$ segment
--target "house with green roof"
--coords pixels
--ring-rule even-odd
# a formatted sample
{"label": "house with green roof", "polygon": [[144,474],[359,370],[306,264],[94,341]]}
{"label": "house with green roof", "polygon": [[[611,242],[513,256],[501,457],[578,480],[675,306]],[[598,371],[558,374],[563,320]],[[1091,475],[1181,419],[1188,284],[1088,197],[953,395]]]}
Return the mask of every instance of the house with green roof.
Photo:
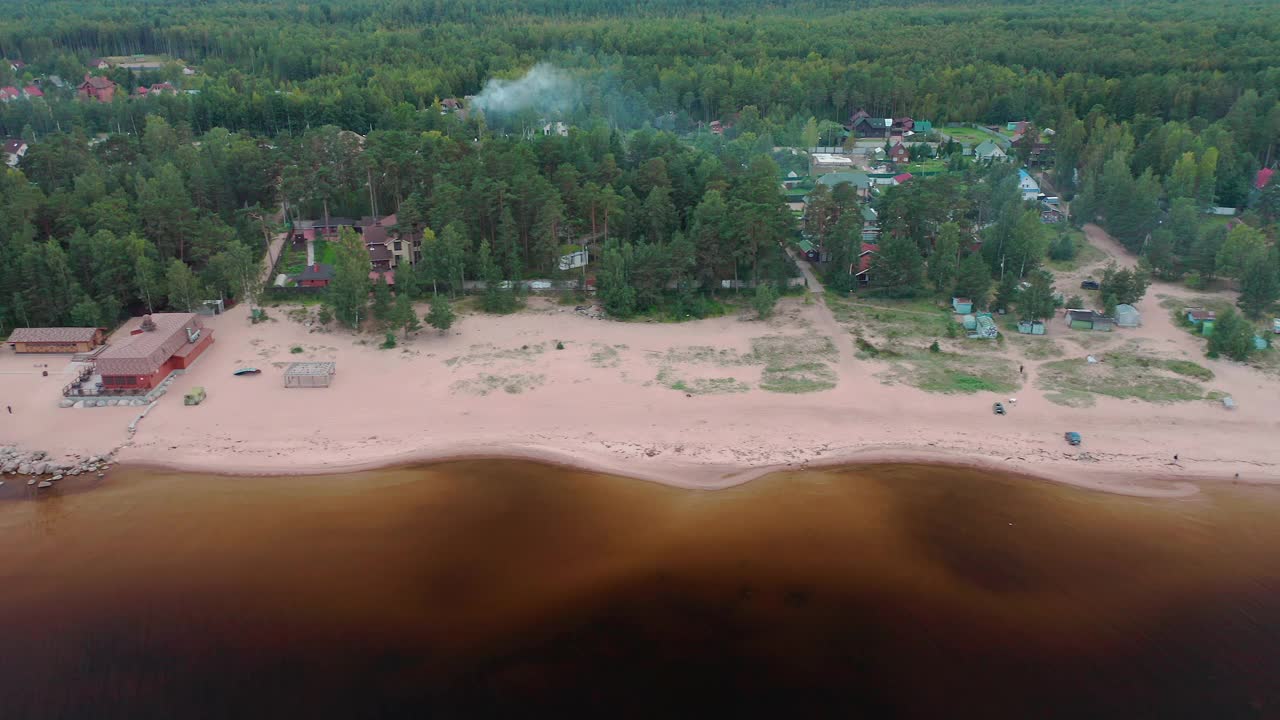
{"label": "house with green roof", "polygon": [[836,172],[823,175],[816,182],[833,188],[841,184],[848,183],[856,189],[858,196],[866,198],[869,194],[872,181],[868,173],[858,172]]}
{"label": "house with green roof", "polygon": [[986,160],[1000,162],[1007,162],[1009,159],[1007,154],[997,143],[992,140],[986,140],[974,148],[974,158],[977,160]]}

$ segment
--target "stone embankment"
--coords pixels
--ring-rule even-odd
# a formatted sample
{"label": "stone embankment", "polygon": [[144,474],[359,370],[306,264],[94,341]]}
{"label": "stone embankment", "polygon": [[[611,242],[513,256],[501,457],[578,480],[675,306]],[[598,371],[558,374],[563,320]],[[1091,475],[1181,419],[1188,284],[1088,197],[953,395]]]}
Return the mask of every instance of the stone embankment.
{"label": "stone embankment", "polygon": [[67,459],[61,460],[51,459],[45,451],[37,450],[25,451],[16,447],[0,447],[0,473],[27,477],[27,485],[35,485],[41,489],[51,487],[53,483],[68,477],[78,476],[83,474],[96,473],[97,477],[103,477],[113,461],[114,451],[99,455],[74,455]]}

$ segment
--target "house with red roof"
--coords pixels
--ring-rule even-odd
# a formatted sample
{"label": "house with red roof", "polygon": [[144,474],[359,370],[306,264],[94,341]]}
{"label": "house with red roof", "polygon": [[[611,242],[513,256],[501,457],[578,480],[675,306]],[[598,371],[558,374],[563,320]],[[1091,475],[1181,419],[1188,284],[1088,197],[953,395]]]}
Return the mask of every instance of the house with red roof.
{"label": "house with red roof", "polygon": [[1257,173],[1254,184],[1255,189],[1261,190],[1267,186],[1271,180],[1275,172],[1275,170],[1271,168],[1262,168]]}
{"label": "house with red roof", "polygon": [[107,78],[99,76],[93,76],[86,74],[83,81],[77,88],[78,97],[83,100],[91,99],[104,103],[111,103],[117,87],[114,82]]}
{"label": "house with red roof", "polygon": [[44,94],[38,86],[34,85],[29,85],[23,88],[22,92],[25,97],[29,99],[44,96]]}
{"label": "house with red roof", "polygon": [[7,102],[17,99],[21,96],[19,90],[13,86],[6,86],[4,87],[0,87],[0,101]]}
{"label": "house with red roof", "polygon": [[895,185],[900,185],[905,183],[913,179],[913,175],[910,173],[902,173],[897,175],[892,178]]}
{"label": "house with red roof", "polygon": [[905,163],[910,161],[910,150],[900,141],[890,148],[889,159],[895,163]]}
{"label": "house with red roof", "polygon": [[122,393],[144,393],[153,388],[174,372],[188,368],[213,343],[213,330],[204,327],[198,315],[191,313],[157,313],[143,316],[141,324],[123,341],[114,343],[94,358],[94,373],[101,376],[100,391]]}
{"label": "house with red roof", "polygon": [[26,63],[20,60],[12,60],[8,61],[13,72],[20,72],[26,67]]}
{"label": "house with red roof", "polygon": [[878,243],[862,242],[857,262],[858,270],[855,275],[860,285],[865,286],[870,284],[870,277],[869,272],[872,265],[872,257],[878,253]]}

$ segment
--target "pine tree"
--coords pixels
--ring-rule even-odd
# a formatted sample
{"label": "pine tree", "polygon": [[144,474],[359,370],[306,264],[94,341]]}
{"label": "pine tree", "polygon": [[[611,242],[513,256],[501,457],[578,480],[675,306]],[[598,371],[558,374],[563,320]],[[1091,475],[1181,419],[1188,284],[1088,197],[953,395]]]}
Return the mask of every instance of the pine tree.
{"label": "pine tree", "polygon": [[1241,361],[1247,360],[1249,356],[1254,350],[1253,340],[1254,332],[1252,326],[1233,309],[1229,308],[1217,317],[1208,344],[1209,357],[1224,355],[1234,360]]}
{"label": "pine tree", "polygon": [[955,279],[958,267],[958,258],[960,238],[960,228],[955,222],[948,222],[941,226],[933,251],[929,258],[927,271],[928,279],[934,284],[935,290],[940,292],[952,285]]}
{"label": "pine tree", "polygon": [[418,330],[420,327],[420,323],[415,311],[409,295],[401,291],[398,291],[396,297],[393,317],[394,316],[396,324],[403,328],[406,339],[411,332]]}
{"label": "pine tree", "polygon": [[992,279],[988,265],[978,253],[972,253],[963,258],[958,268],[956,283],[954,293],[958,297],[966,297],[972,300],[975,308],[985,307],[990,290]]}
{"label": "pine tree", "polygon": [[1240,293],[1238,304],[1247,316],[1255,319],[1261,317],[1280,297],[1280,262],[1277,258],[1278,250],[1274,246],[1266,253],[1266,257],[1250,264],[1244,271],[1240,279]]}
{"label": "pine tree", "polygon": [[372,310],[374,317],[380,321],[387,322],[392,320],[393,302],[390,289],[384,277],[381,273],[373,283],[373,305]]}
{"label": "pine tree", "polygon": [[447,296],[443,295],[437,295],[432,300],[430,311],[426,317],[427,323],[441,332],[439,333],[443,334],[450,329],[455,320],[455,315]]}
{"label": "pine tree", "polygon": [[350,228],[345,227],[340,230],[336,246],[336,254],[334,268],[334,276],[327,289],[329,304],[333,307],[335,316],[349,327],[356,328],[364,317],[370,289],[368,277],[370,263],[368,251],[358,235]]}

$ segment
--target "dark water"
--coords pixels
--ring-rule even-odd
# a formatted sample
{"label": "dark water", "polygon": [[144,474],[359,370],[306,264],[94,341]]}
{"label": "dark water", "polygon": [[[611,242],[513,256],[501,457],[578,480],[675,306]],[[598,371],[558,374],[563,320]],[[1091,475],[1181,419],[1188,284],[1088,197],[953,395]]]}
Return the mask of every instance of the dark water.
{"label": "dark water", "polygon": [[1280,491],[1225,486],[1185,500],[1135,500],[966,470],[906,465],[782,474],[718,493],[693,492],[528,463],[489,460],[326,478],[234,479],[123,471],[92,491],[23,501],[24,488],[0,491],[0,718],[410,717],[691,716],[1082,718],[1280,718]]}

